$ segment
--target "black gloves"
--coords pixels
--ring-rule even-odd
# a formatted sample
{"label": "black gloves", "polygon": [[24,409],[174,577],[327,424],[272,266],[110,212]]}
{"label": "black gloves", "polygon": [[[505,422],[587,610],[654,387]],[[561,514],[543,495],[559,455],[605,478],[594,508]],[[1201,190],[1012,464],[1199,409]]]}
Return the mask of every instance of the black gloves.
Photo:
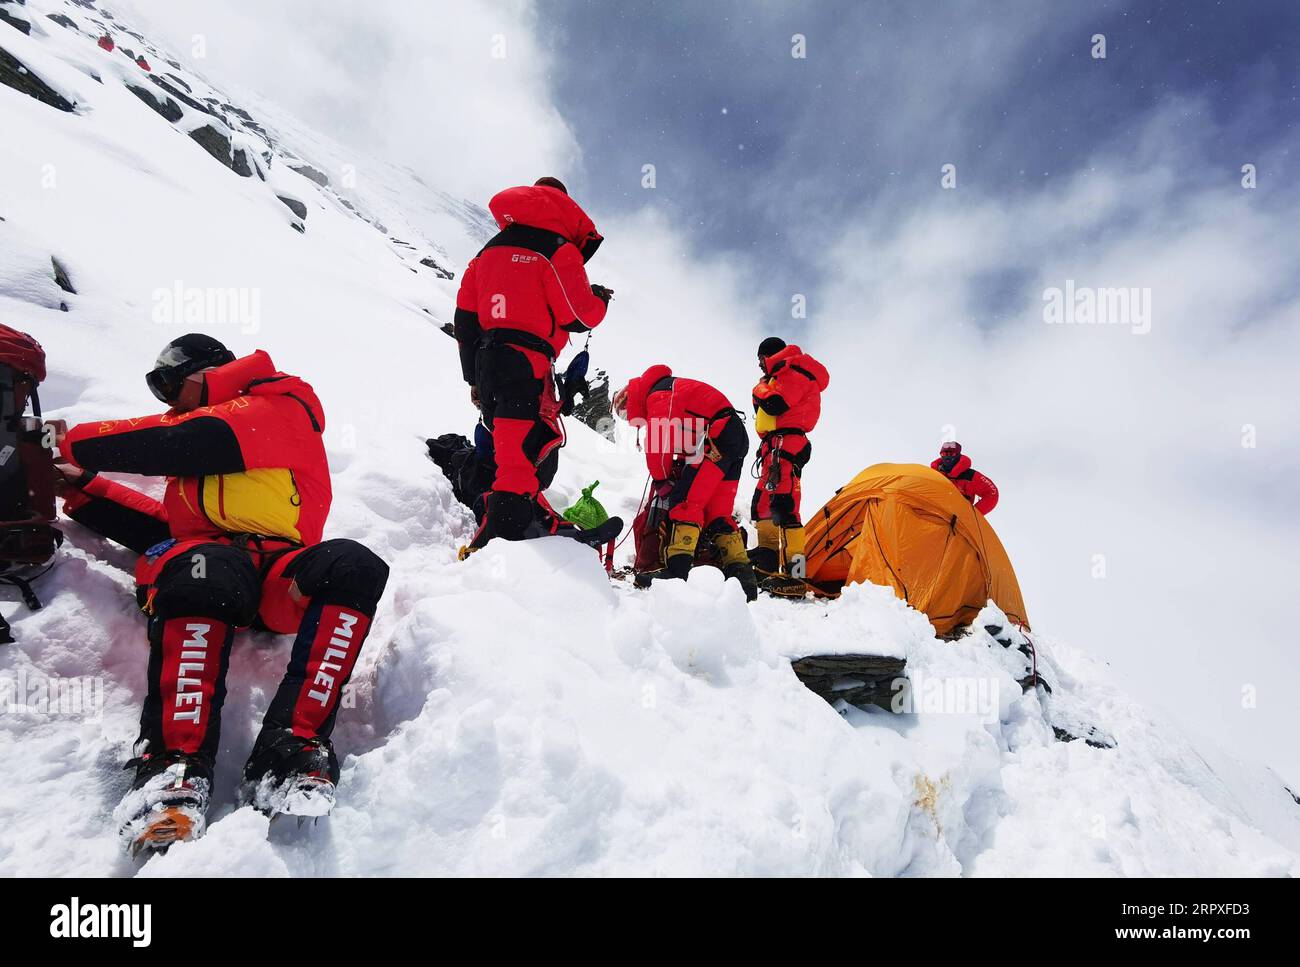
{"label": "black gloves", "polygon": [[605,286],[592,283],[591,290],[593,294],[607,305],[612,299],[614,294],[613,290]]}

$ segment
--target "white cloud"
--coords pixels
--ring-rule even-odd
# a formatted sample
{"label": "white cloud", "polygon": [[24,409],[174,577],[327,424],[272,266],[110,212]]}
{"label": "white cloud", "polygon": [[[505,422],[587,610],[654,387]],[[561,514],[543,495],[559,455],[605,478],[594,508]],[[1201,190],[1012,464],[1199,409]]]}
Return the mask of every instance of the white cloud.
{"label": "white cloud", "polygon": [[[281,0],[275,3],[214,4],[203,0],[170,0],[165,4],[123,0],[121,7],[195,69],[270,98],[310,124],[369,153],[407,164],[444,190],[479,200],[505,184],[529,183],[541,174],[568,171],[580,160],[576,139],[550,100],[547,82],[547,54],[537,43],[534,4],[525,0],[487,4],[469,2],[403,3],[398,0],[371,0],[363,4],[329,5],[310,0]],[[202,34],[206,55],[202,60],[190,56],[193,36]]]}

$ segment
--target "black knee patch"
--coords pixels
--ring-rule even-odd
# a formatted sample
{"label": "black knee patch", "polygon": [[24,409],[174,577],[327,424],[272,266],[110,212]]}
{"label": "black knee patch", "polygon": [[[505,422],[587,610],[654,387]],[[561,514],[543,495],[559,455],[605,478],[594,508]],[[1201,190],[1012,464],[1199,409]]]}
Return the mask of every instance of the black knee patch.
{"label": "black knee patch", "polygon": [[703,534],[705,538],[711,538],[725,534],[739,531],[734,520],[730,517],[719,517],[708,523],[703,530]]}
{"label": "black knee patch", "polygon": [[317,544],[301,553],[286,569],[285,576],[292,578],[303,595],[311,599],[352,608],[372,616],[387,583],[389,566],[368,548],[351,539],[334,539]]}
{"label": "black knee patch", "polygon": [[795,510],[794,498],[792,494],[773,494],[770,500],[771,518],[774,524],[783,527],[801,526],[799,517]]}
{"label": "black knee patch", "polygon": [[198,545],[170,559],[163,567],[155,583],[154,612],[161,618],[196,616],[210,617],[238,627],[250,626],[256,617],[260,601],[260,579],[249,555],[241,549],[226,544],[209,543]]}

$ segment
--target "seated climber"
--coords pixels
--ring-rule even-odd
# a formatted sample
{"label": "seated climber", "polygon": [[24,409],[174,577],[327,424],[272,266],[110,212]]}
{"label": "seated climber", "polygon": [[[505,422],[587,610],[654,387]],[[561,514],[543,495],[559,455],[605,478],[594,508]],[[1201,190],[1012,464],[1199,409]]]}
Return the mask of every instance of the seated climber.
{"label": "seated climber", "polygon": [[[92,421],[74,427],[59,439],[61,488],[68,517],[141,555],[136,568],[137,600],[146,616],[150,654],[132,786],[115,813],[126,848],[135,853],[203,835],[218,746],[227,667],[236,629],[251,627],[295,636],[287,671],[271,701],[243,773],[239,799],[268,814],[322,815],[332,807],[340,768],[330,740],[340,702],[387,582],[388,566],[365,546],[348,539],[322,540],[331,501],[330,474],[322,437],[325,419],[319,399],[305,380],[279,372],[263,351],[239,358],[213,337],[192,333],[169,342],[145,379],[167,412],[139,418]],[[100,470],[167,478],[160,502],[101,475]]]}

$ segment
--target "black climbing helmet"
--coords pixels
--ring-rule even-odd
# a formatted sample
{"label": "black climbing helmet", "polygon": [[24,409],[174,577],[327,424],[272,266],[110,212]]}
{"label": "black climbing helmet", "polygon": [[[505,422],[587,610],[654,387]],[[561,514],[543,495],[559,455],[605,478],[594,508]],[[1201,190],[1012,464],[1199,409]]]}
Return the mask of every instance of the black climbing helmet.
{"label": "black climbing helmet", "polygon": [[218,340],[204,334],[192,333],[176,338],[167,344],[157,358],[154,369],[146,374],[146,381],[153,395],[164,403],[173,404],[178,400],[185,378],[204,369],[223,365],[235,360],[235,355]]}

